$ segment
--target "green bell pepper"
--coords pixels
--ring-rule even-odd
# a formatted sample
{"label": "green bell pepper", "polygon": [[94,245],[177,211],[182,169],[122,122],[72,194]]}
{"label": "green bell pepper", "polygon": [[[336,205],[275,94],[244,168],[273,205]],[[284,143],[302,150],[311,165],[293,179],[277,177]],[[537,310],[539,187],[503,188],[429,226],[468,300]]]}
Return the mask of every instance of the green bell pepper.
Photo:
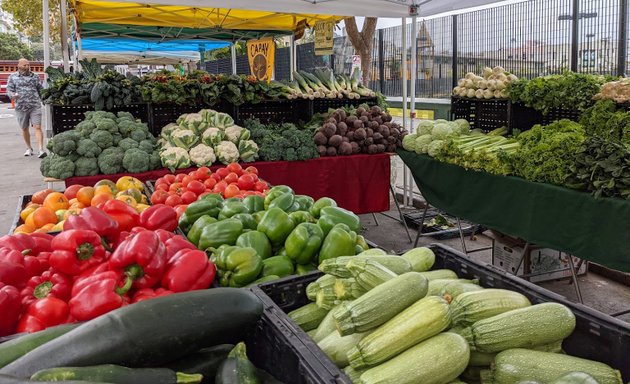
{"label": "green bell pepper", "polygon": [[259,224],[262,218],[266,212],[267,211],[260,211],[252,214],[252,216],[257,223],[258,224]]}
{"label": "green bell pepper", "polygon": [[264,199],[262,196],[256,195],[251,195],[249,196],[248,196],[243,199],[243,203],[247,208],[250,214],[265,210],[264,209]]}
{"label": "green bell pepper", "polygon": [[356,253],[359,253],[365,251],[369,249],[369,246],[366,241],[363,235],[357,235],[357,238],[356,245],[362,249]]}
{"label": "green bell pepper", "polygon": [[325,260],[338,257],[339,256],[352,256],[356,254],[355,251],[356,238],[357,234],[344,224],[336,224],[325,237],[319,253],[319,264]]}
{"label": "green bell pepper", "polygon": [[200,197],[200,199],[205,200],[217,200],[221,202],[225,201],[224,200],[223,196],[219,193],[209,193]]}
{"label": "green bell pepper", "polygon": [[307,264],[297,264],[296,267],[295,273],[298,275],[304,275],[314,271],[318,270],[316,265],[314,263],[311,263]]}
{"label": "green bell pepper", "polygon": [[242,287],[256,280],[263,267],[262,260],[254,248],[246,247],[228,247],[221,251],[216,259],[216,264],[220,277],[220,285],[226,287]]}
{"label": "green bell pepper", "polygon": [[287,256],[273,256],[262,261],[263,265],[262,272],[262,276],[276,275],[280,277],[288,276],[293,274],[294,270],[294,266],[292,260]]}
{"label": "green bell pepper", "polygon": [[345,224],[353,231],[357,232],[361,229],[361,225],[359,217],[351,211],[338,207],[325,207],[320,210],[320,214],[318,224],[326,234],[337,224]]}
{"label": "green bell pepper", "polygon": [[280,246],[282,247],[275,249],[274,256],[287,256],[286,249],[284,246]]}
{"label": "green bell pepper", "polygon": [[[266,207],[267,210],[276,207],[281,209],[286,212],[291,210],[294,206],[294,197],[293,193],[288,192],[282,194],[278,196],[274,199],[270,201],[270,202]],[[295,205],[295,207],[299,207],[299,205]]]}
{"label": "green bell pepper", "polygon": [[336,207],[337,203],[333,199],[326,197],[322,197],[313,203],[309,211],[315,218],[319,218],[321,209],[325,207]]}
{"label": "green bell pepper", "polygon": [[255,249],[257,253],[262,259],[266,259],[272,256],[272,249],[270,241],[264,233],[254,230],[241,234],[236,241],[236,245],[242,247],[250,247]]}
{"label": "green bell pepper", "polygon": [[301,223],[295,228],[287,238],[285,242],[285,247],[287,255],[296,263],[301,264],[307,264],[311,262],[313,258],[319,251],[322,245],[324,238],[324,234],[322,230],[317,224],[309,223]]}
{"label": "green bell pepper", "polygon": [[206,250],[210,248],[216,248],[225,244],[230,245],[234,245],[237,239],[241,234],[243,230],[243,224],[237,219],[232,218],[213,223],[204,227],[201,233],[198,244],[198,248],[202,250]]}
{"label": "green bell pepper", "polygon": [[274,275],[267,275],[269,276],[264,276],[258,279],[247,285],[247,287],[249,287],[260,284],[273,281],[280,279],[280,276]]}
{"label": "green bell pepper", "polygon": [[191,227],[197,219],[204,215],[208,215],[212,217],[216,218],[221,208],[221,201],[214,199],[201,199],[188,205],[185,211],[179,219],[179,228],[186,233],[190,230]]}
{"label": "green bell pepper", "polygon": [[199,244],[199,240],[201,236],[203,229],[209,225],[217,222],[217,219],[208,215],[203,215],[197,219],[190,228],[187,234],[187,239],[192,243],[197,246]]}
{"label": "green bell pepper", "polygon": [[299,205],[299,211],[304,211],[308,212],[314,203],[314,199],[312,197],[305,195],[295,195],[294,201],[295,200]]}
{"label": "green bell pepper", "polygon": [[257,230],[264,233],[270,240],[273,245],[283,244],[286,239],[294,228],[295,226],[293,221],[286,212],[279,208],[272,208],[267,210],[258,224]]}
{"label": "green bell pepper", "polygon": [[[290,187],[281,185],[282,186],[276,186],[271,188],[267,193],[265,197],[264,204],[265,210],[269,209],[270,205],[273,201],[279,197],[288,193],[294,196],[294,192]],[[289,206],[293,204],[293,197],[291,197],[291,203],[287,205]],[[286,196],[285,199],[289,199]]]}
{"label": "green bell pepper", "polygon": [[226,201],[223,206],[218,215],[218,220],[224,220],[233,216],[240,213],[249,213],[249,211],[243,203],[241,199],[237,201]]}
{"label": "green bell pepper", "polygon": [[315,223],[317,222],[313,216],[307,211],[295,211],[297,212],[293,212],[289,213],[289,217],[293,220],[296,225],[303,223]]}
{"label": "green bell pepper", "polygon": [[233,216],[231,217],[238,220],[243,224],[244,231],[245,230],[256,230],[258,224],[250,213],[240,213]]}

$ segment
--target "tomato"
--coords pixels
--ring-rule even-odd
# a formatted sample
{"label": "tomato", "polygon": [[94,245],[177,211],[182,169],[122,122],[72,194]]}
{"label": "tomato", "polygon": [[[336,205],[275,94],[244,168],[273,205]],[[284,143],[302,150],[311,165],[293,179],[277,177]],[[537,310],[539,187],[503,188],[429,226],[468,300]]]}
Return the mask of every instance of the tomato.
{"label": "tomato", "polygon": [[214,187],[212,192],[224,194],[223,193],[228,185],[225,181],[220,181]]}
{"label": "tomato", "polygon": [[219,168],[212,176],[216,175],[221,179],[225,178],[230,172],[227,168],[223,167],[224,168]]}
{"label": "tomato", "polygon": [[196,196],[198,195],[191,191],[187,191],[183,193],[182,192],[181,197],[182,203],[187,204],[189,204],[196,201],[198,197]]}
{"label": "tomato", "polygon": [[263,181],[257,181],[254,186],[254,190],[260,192],[264,192],[268,187],[267,183]]}
{"label": "tomato", "polygon": [[249,166],[244,170],[246,174],[247,173],[258,175],[258,169],[255,167],[253,166]]}
{"label": "tomato", "polygon": [[228,185],[225,189],[223,193],[225,198],[236,197],[239,193],[240,195],[240,190],[237,184],[233,183]]}
{"label": "tomato", "polygon": [[155,185],[155,190],[159,190],[168,191],[171,185],[164,183],[156,186]]}
{"label": "tomato", "polygon": [[175,182],[179,182],[181,183],[183,179],[188,175],[184,173],[180,173],[175,176]]}
{"label": "tomato", "polygon": [[91,201],[95,194],[95,189],[92,187],[88,186],[82,188],[77,191],[76,196],[77,201],[85,205],[85,206],[89,206],[91,203]]}
{"label": "tomato", "polygon": [[239,177],[237,182],[238,186],[241,190],[249,190],[253,189],[254,186],[256,181],[254,179],[251,175],[247,174],[244,174]]}
{"label": "tomato", "polygon": [[160,185],[164,185],[168,186],[172,183],[170,183],[163,178],[160,178],[155,181],[154,185],[156,188]]}
{"label": "tomato", "polygon": [[224,179],[228,184],[236,183],[238,181],[239,175],[233,172],[232,172],[228,174]]}
{"label": "tomato", "polygon": [[243,172],[243,170],[242,166],[238,163],[230,163],[226,168],[231,172],[233,172],[240,176]]}
{"label": "tomato", "polygon": [[186,204],[181,204],[174,207],[177,215],[178,220],[185,211],[187,209],[188,205]]}
{"label": "tomato", "polygon": [[151,203],[154,204],[164,204],[166,200],[170,195],[167,191],[161,190],[157,190],[152,194],[151,199]]}
{"label": "tomato", "polygon": [[183,194],[183,186],[181,183],[177,182],[170,185],[169,190],[170,193],[173,194],[181,195],[182,192]]}
{"label": "tomato", "polygon": [[191,191],[197,195],[198,195],[204,192],[206,188],[204,184],[200,181],[196,180],[192,180],[188,183],[187,188],[190,192]]}
{"label": "tomato", "polygon": [[68,200],[65,195],[59,192],[53,192],[48,194],[44,200],[43,206],[50,209],[53,213],[60,209],[67,209],[70,205]]}
{"label": "tomato", "polygon": [[206,179],[203,183],[206,189],[212,189],[217,184],[217,180],[213,179],[215,178],[209,177],[211,178]]}
{"label": "tomato", "polygon": [[188,185],[193,179],[192,177],[187,175],[182,179],[181,183],[184,187],[188,187]]}
{"label": "tomato", "polygon": [[68,187],[66,189],[63,193],[66,197],[69,201],[70,200],[76,197],[77,192],[84,186],[76,184]]}
{"label": "tomato", "polygon": [[182,200],[180,196],[176,195],[171,195],[165,200],[165,204],[169,206],[174,207],[180,204],[182,204]]}
{"label": "tomato", "polygon": [[30,216],[32,216],[33,223],[35,228],[40,228],[47,224],[55,224],[58,222],[58,218],[55,212],[48,208],[44,206],[45,207],[40,207],[35,210]]}
{"label": "tomato", "polygon": [[175,182],[176,180],[176,176],[172,174],[168,174],[164,176],[163,175],[163,179],[169,184],[171,184]]}
{"label": "tomato", "polygon": [[222,180],[221,176],[217,173],[213,173],[210,178],[216,181],[217,182],[221,181]]}

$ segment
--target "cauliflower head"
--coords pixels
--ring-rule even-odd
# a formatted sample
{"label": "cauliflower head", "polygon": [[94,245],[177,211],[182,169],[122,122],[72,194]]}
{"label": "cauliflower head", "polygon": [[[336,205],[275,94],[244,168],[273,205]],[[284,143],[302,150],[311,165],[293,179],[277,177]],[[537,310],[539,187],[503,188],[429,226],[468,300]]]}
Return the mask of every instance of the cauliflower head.
{"label": "cauliflower head", "polygon": [[216,157],[213,148],[204,144],[198,144],[189,151],[189,154],[191,162],[200,167],[205,166],[210,166],[216,161]]}
{"label": "cauliflower head", "polygon": [[184,149],[187,151],[199,142],[199,137],[193,131],[186,129],[180,129],[173,132],[171,136],[171,142],[176,146]]}
{"label": "cauliflower head", "polygon": [[211,127],[206,129],[203,133],[201,139],[202,143],[208,146],[214,147],[224,140],[225,136],[225,132],[215,127]]}
{"label": "cauliflower head", "polygon": [[233,142],[229,141],[223,141],[215,148],[215,152],[218,160],[222,163],[227,165],[231,163],[239,161],[240,154],[237,147]]}
{"label": "cauliflower head", "polygon": [[167,149],[160,154],[161,161],[163,166],[167,168],[173,172],[177,169],[190,167],[190,157],[188,153],[185,149],[177,147],[173,147]]}

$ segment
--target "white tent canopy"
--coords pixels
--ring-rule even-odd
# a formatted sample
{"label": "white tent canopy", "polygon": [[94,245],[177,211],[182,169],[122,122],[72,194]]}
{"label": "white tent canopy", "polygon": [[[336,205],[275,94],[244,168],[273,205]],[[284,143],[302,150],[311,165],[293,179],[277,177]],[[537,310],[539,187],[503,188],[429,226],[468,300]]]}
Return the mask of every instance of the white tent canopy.
{"label": "white tent canopy", "polygon": [[398,18],[410,16],[409,10],[411,5],[418,6],[418,16],[425,17],[441,13],[455,11],[501,2],[496,0],[396,0],[263,0],[232,0],[227,2],[223,0],[181,0],[177,1],[169,0],[117,0],[121,2],[131,3],[184,6],[206,8],[224,8],[244,10],[276,12],[280,13],[311,14],[345,16],[385,17],[390,18]]}

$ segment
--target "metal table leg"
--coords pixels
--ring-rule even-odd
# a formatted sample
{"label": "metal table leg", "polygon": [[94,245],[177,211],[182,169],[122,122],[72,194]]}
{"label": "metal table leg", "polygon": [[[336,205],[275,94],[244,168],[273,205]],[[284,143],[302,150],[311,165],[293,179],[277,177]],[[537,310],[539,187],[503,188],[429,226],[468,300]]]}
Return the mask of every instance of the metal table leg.
{"label": "metal table leg", "polygon": [[[532,245],[528,242],[527,242],[524,247],[521,257],[514,273],[515,277],[518,273],[518,271],[523,263],[524,260],[526,255],[529,253],[531,246]],[[524,274],[525,272],[525,266],[524,268]]]}
{"label": "metal table leg", "polygon": [[459,217],[457,217],[457,222],[459,234],[462,245],[462,249],[465,254],[469,254],[468,253],[466,246],[465,240],[461,224],[461,221]]}
{"label": "metal table leg", "polygon": [[379,226],[380,225],[378,221],[377,217],[375,213],[372,213],[373,218],[375,222],[376,226]]}
{"label": "metal table leg", "polygon": [[425,203],[425,205],[421,219],[421,221],[418,227],[417,233],[414,244],[414,248],[417,247],[417,244],[423,230],[423,224],[426,217],[427,212],[429,207],[428,203]]}
{"label": "metal table leg", "polygon": [[583,304],[583,301],[580,288],[579,289],[579,284],[577,279],[576,270],[573,261],[572,255],[566,255],[568,256],[569,266],[571,270],[572,278],[572,279],[574,283],[576,293],[579,303]]}
{"label": "metal table leg", "polygon": [[397,210],[399,214],[400,220],[404,226],[410,243],[412,242],[412,239],[410,235],[408,227],[403,215],[396,197],[395,192],[392,185],[390,183],[390,191],[392,195]]}

